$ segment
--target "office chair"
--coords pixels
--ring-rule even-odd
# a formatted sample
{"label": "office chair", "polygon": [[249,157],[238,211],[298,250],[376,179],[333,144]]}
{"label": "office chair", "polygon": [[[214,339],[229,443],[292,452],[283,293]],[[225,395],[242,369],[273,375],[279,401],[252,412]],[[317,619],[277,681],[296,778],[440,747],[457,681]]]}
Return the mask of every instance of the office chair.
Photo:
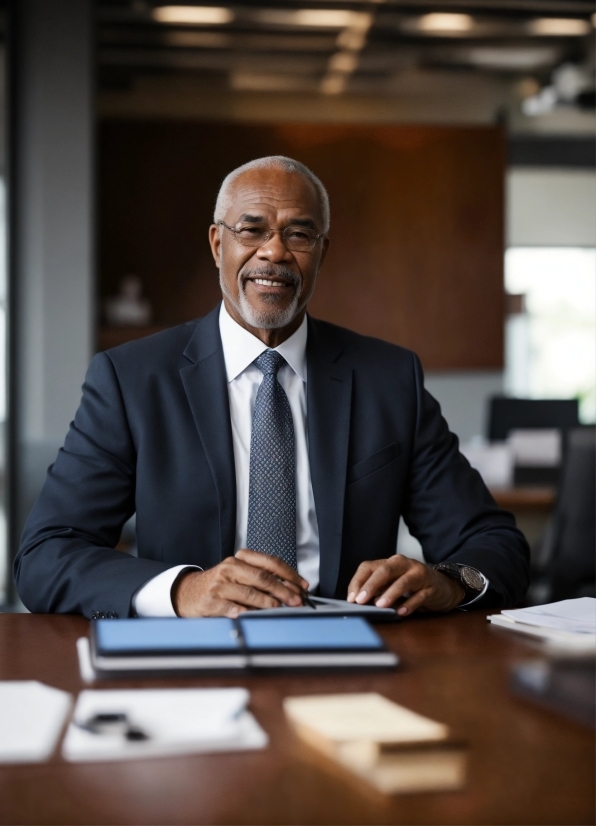
{"label": "office chair", "polygon": [[554,512],[541,545],[537,550],[534,566],[533,580],[528,596],[528,602],[537,604],[585,596],[596,596],[595,585],[596,578],[595,563],[596,531],[596,427],[582,427],[568,431],[559,492]]}
{"label": "office chair", "polygon": [[490,441],[501,441],[506,439],[510,431],[520,429],[539,429],[543,428],[567,430],[579,426],[579,411],[577,399],[524,399],[501,396],[492,396],[489,401],[488,437]]}

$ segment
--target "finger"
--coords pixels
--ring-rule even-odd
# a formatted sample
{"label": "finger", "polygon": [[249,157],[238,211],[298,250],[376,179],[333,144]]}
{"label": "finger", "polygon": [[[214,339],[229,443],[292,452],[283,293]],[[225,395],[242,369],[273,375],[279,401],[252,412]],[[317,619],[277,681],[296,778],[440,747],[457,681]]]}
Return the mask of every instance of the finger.
{"label": "finger", "polygon": [[354,602],[357,596],[360,592],[365,581],[366,582],[374,569],[377,561],[365,561],[359,565],[357,570],[348,586],[348,591],[347,602]]}
{"label": "finger", "polygon": [[230,618],[234,618],[246,610],[243,606],[226,599],[211,599],[206,605],[196,606],[183,616],[190,617],[210,617],[225,616]]}
{"label": "finger", "polygon": [[278,557],[246,549],[241,549],[235,553],[236,558],[256,567],[263,568],[281,579],[293,583],[300,588],[306,590],[310,584],[299,575],[298,571],[291,567]]}
{"label": "finger", "polygon": [[225,587],[220,589],[218,596],[245,608],[254,609],[264,609],[280,607],[281,602],[270,595],[251,585],[247,585],[236,582],[229,582]]}
{"label": "finger", "polygon": [[234,619],[243,613],[248,612],[246,611],[250,610],[242,606],[234,603],[230,603],[230,607],[228,611],[223,615],[229,618]]}
{"label": "finger", "polygon": [[410,614],[422,607],[431,596],[432,594],[432,587],[429,586],[421,589],[406,600],[399,608],[396,612],[401,616],[405,616]]}
{"label": "finger", "polygon": [[366,582],[362,585],[361,590],[356,597],[356,602],[363,604],[381,593],[389,583],[395,580],[408,571],[409,568],[416,565],[415,561],[399,556],[395,556],[379,565],[373,572]]}
{"label": "finger", "polygon": [[308,595],[308,589],[299,587],[295,585],[284,580],[283,583],[287,588],[291,590],[293,594],[297,595],[299,598],[301,603],[304,604],[305,597]]}
{"label": "finger", "polygon": [[228,569],[227,574],[230,582],[237,582],[243,585],[254,587],[278,599],[280,603],[297,606],[302,604],[304,590],[292,583],[282,582],[276,575],[265,569],[253,565],[236,558],[233,566]]}
{"label": "finger", "polygon": [[277,607],[282,604],[299,606],[303,603],[302,590],[292,585],[287,585],[268,571],[245,563],[239,560],[232,571],[233,581],[245,587],[251,587],[262,592],[275,600],[277,605],[259,606],[260,607]]}
{"label": "finger", "polygon": [[379,597],[374,603],[379,607],[386,607],[394,604],[397,600],[410,592],[412,594],[429,585],[427,578],[418,569],[414,569],[407,572],[393,582]]}

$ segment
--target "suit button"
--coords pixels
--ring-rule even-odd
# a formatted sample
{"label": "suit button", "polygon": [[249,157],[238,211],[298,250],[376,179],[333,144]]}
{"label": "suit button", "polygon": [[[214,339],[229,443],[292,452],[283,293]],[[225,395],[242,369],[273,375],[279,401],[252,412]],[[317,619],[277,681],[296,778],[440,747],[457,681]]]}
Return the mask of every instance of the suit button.
{"label": "suit button", "polygon": [[99,618],[102,619],[106,619],[106,613],[103,611],[102,610],[99,614]]}
{"label": "suit button", "polygon": [[98,612],[94,610],[91,614],[91,618],[92,620],[96,620],[98,617]]}
{"label": "suit button", "polygon": [[107,616],[108,616],[109,619],[115,619],[117,618],[117,614],[114,612],[110,611]]}

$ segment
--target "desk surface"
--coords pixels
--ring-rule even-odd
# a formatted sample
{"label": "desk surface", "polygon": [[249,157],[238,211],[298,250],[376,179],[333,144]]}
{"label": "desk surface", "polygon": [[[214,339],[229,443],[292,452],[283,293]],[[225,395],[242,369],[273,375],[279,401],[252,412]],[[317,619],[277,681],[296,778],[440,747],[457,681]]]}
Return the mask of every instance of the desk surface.
{"label": "desk surface", "polygon": [[[509,633],[489,626],[483,613],[459,613],[451,616],[412,618],[398,625],[378,626],[387,642],[402,658],[402,668],[392,673],[262,675],[238,678],[179,680],[176,684],[189,686],[244,685],[251,691],[251,708],[270,736],[270,747],[262,752],[181,757],[108,764],[65,764],[58,755],[43,765],[0,767],[0,822],[15,824],[197,824],[564,824],[594,823],[594,733],[512,696],[507,687],[509,667],[515,662],[535,655],[532,648]],[[470,742],[468,783],[464,791],[385,797],[365,793],[352,781],[323,768],[289,730],[282,713],[282,698],[287,695],[374,690],[412,709],[450,725]],[[82,689],[75,653],[75,638],[87,633],[87,622],[78,616],[0,615],[0,679],[35,679],[75,693]],[[162,684],[158,681],[105,684],[106,687]]]}

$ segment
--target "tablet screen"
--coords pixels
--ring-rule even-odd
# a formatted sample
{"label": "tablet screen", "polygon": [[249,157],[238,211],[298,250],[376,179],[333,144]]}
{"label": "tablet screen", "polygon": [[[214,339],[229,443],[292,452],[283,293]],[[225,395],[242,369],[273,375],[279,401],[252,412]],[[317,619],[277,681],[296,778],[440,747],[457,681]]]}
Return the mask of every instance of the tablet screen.
{"label": "tablet screen", "polygon": [[311,616],[307,618],[292,617],[260,618],[256,616],[249,619],[241,616],[239,619],[246,644],[249,650],[306,650],[310,651],[325,650],[378,650],[383,648],[382,640],[363,618],[353,617],[323,617],[319,618]]}
{"label": "tablet screen", "polygon": [[105,655],[118,655],[134,653],[162,653],[215,651],[236,652],[240,647],[236,628],[232,619],[223,618],[198,618],[194,619],[168,618],[138,618],[118,620],[99,620],[94,623],[96,646],[98,653]]}

